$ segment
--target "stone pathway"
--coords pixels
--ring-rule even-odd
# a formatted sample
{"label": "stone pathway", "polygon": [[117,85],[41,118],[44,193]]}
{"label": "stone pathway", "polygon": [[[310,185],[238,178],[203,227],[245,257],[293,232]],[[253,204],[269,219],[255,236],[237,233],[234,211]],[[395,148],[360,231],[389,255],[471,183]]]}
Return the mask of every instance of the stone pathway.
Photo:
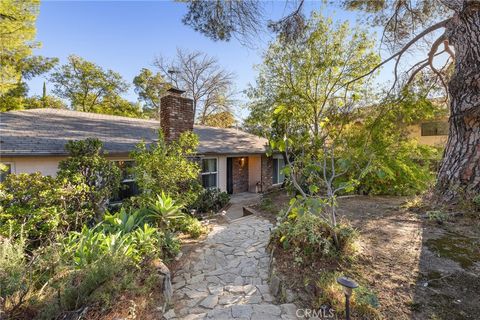
{"label": "stone pathway", "polygon": [[187,257],[181,271],[177,271],[173,279],[174,296],[173,300],[174,308],[168,311],[164,316],[168,319],[247,319],[254,320],[283,319],[295,319],[296,306],[292,304],[278,305],[274,303],[274,298],[270,293],[267,281],[268,275],[269,254],[265,250],[269,237],[269,229],[272,225],[267,221],[255,216],[250,216],[238,220],[226,225],[215,225],[202,247],[195,250],[195,252]]}

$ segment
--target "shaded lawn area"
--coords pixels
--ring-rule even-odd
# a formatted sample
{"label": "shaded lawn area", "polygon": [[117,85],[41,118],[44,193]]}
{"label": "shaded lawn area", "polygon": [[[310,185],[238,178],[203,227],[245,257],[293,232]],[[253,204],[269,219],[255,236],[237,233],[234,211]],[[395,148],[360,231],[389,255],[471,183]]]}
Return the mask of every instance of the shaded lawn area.
{"label": "shaded lawn area", "polygon": [[[410,210],[405,208],[405,203],[412,198],[402,197],[379,197],[355,196],[339,199],[339,216],[350,221],[359,233],[359,255],[348,273],[355,275],[357,280],[372,289],[378,297],[380,314],[386,319],[477,319],[480,314],[480,231],[479,222],[457,214],[447,222],[440,224],[426,218],[426,210]],[[283,264],[282,270],[291,277],[292,286],[302,298],[302,304],[308,305],[309,299],[314,299],[315,293],[304,286],[305,278],[314,277],[321,272],[321,266],[317,265],[310,268],[296,268],[287,256],[277,259],[279,264]],[[289,197],[283,192],[276,192],[268,195],[256,209],[273,218],[273,213],[287,206]],[[286,272],[286,267],[300,269],[295,272]]]}

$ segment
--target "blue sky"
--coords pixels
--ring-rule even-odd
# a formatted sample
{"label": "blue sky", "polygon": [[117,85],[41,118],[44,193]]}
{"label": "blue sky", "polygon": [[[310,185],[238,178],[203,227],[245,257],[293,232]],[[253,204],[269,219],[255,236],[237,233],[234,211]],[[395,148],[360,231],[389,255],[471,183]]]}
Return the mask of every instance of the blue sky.
{"label": "blue sky", "polygon": [[[50,57],[58,57],[63,64],[69,54],[76,54],[101,66],[118,72],[130,83],[142,67],[152,67],[153,58],[160,54],[167,57],[173,57],[177,47],[189,50],[199,50],[216,57],[224,68],[235,73],[237,90],[244,90],[248,84],[254,82],[256,73],[253,65],[261,63],[261,54],[273,36],[266,34],[258,42],[258,48],[243,47],[236,39],[229,42],[215,42],[183,24],[181,20],[186,11],[186,5],[178,2],[161,1],[42,1],[40,8],[40,12],[37,22],[37,39],[43,46],[34,53]],[[354,24],[357,18],[356,13],[342,11],[338,8],[328,8],[323,14],[334,16],[336,20],[349,20]],[[265,3],[266,10],[272,18],[281,16],[286,9],[283,1],[274,1]],[[41,94],[44,78],[39,77],[30,81],[30,94]],[[322,7],[322,1],[311,1],[306,4],[306,11]],[[126,97],[134,102],[136,98],[132,87]],[[240,114],[245,117],[245,110]],[[47,83],[47,91],[51,89]]]}

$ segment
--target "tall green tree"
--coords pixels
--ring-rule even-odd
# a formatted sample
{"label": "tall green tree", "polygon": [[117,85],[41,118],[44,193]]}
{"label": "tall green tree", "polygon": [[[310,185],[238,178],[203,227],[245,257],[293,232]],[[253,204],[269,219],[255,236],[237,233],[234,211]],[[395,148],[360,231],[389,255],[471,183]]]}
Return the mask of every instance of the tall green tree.
{"label": "tall green tree", "polygon": [[32,56],[32,50],[39,47],[40,43],[34,40],[36,32],[35,24],[38,13],[39,5],[39,0],[6,0],[0,2],[0,111],[6,111],[14,109],[22,109],[25,104],[25,98],[28,91],[28,87],[25,81],[48,71],[57,63],[58,59],[54,58],[47,58],[39,56]]}
{"label": "tall green tree", "polygon": [[[351,29],[347,23],[335,25],[332,21],[314,12],[306,24],[304,33],[294,41],[287,40],[282,34],[269,48],[265,55],[257,82],[257,87],[253,89],[254,100],[251,108],[257,111],[251,114],[263,122],[258,124],[271,128],[266,133],[272,149],[282,152],[287,166],[285,172],[303,204],[316,207],[311,211],[322,215],[335,231],[337,224],[335,208],[335,197],[339,191],[351,189],[354,181],[336,185],[339,175],[338,154],[344,144],[343,130],[352,120],[357,105],[361,105],[369,95],[370,83],[365,79],[350,85],[350,81],[367,71],[379,61],[379,57],[374,51],[374,42],[365,31],[357,29]],[[319,197],[319,193],[327,195],[326,202]],[[340,244],[334,234],[336,245]],[[322,210],[323,206],[329,210]]]}
{"label": "tall green tree", "polygon": [[[128,85],[121,76],[120,74],[111,70],[106,70],[95,64],[75,55],[70,55],[67,63],[57,68],[50,76],[50,81],[54,84],[54,88],[53,92],[60,97],[69,100],[71,109],[87,112],[95,112],[102,113],[102,106],[111,99],[115,100],[119,96],[127,91]],[[115,105],[109,105],[110,108],[114,109]]]}
{"label": "tall green tree", "polygon": [[[374,67],[363,76],[368,76],[386,63],[394,62],[393,75],[394,84],[400,87],[409,84],[426,69],[430,69],[434,80],[444,86],[450,102],[450,123],[449,136],[441,166],[438,173],[436,188],[438,195],[445,201],[455,201],[464,194],[478,194],[480,190],[480,158],[478,150],[480,143],[480,107],[478,77],[480,70],[479,32],[480,28],[480,6],[478,0],[420,0],[416,1],[394,0],[346,0],[337,2],[344,8],[363,11],[372,18],[370,22],[383,28],[382,42],[393,54]],[[248,39],[248,35],[257,34],[266,22],[260,1],[244,1],[241,10],[235,10],[237,1],[223,0],[211,1],[207,6],[192,0],[187,0],[190,4],[188,13],[184,18],[184,23],[214,40],[229,40],[232,35]],[[278,20],[269,22],[270,28],[289,39],[295,39],[304,32],[304,0],[298,0],[293,9]],[[407,54],[419,48],[426,53],[423,60]],[[441,55],[448,61],[440,67],[435,61]],[[407,70],[402,76],[399,70]],[[407,66],[401,67],[402,61]]]}
{"label": "tall green tree", "polygon": [[139,74],[134,78],[133,83],[135,87],[135,91],[138,95],[140,100],[144,103],[143,108],[143,112],[150,117],[159,119],[160,106],[160,102],[161,98],[166,92],[171,85],[164,79],[160,73],[154,73],[150,70],[146,68],[142,68]]}

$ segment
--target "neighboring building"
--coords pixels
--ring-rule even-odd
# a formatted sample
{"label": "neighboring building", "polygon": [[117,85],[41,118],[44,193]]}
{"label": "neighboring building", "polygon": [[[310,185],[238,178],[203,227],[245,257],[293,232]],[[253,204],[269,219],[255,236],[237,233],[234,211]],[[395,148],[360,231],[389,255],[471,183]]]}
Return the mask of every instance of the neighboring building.
{"label": "neighboring building", "polygon": [[158,131],[160,126],[167,141],[175,139],[183,132],[191,130],[199,136],[199,146],[196,154],[200,158],[202,171],[201,176],[202,184],[207,188],[218,188],[229,193],[252,192],[263,192],[277,184],[281,184],[284,178],[280,170],[284,165],[280,156],[266,157],[267,140],[236,129],[226,129],[194,125],[194,118],[192,100],[182,96],[182,90],[170,89],[168,94],[161,101],[162,106],[160,123],[156,120],[148,120],[56,109],[35,109],[0,113],[0,161],[8,167],[8,173],[28,173],[39,172],[45,175],[55,176],[58,168],[58,163],[68,155],[64,145],[71,140],[81,140],[92,137],[100,139],[104,144],[104,150],[108,153],[107,158],[117,163],[123,172],[123,183],[135,189],[134,177],[130,176],[126,169],[135,164],[128,156],[138,143],[143,141],[148,144],[154,143],[158,138]]}
{"label": "neighboring building", "polygon": [[421,144],[433,146],[438,147],[444,147],[447,141],[449,130],[449,125],[447,117],[441,117],[431,121],[427,121],[421,122],[417,124],[409,126],[409,136],[418,140]]}

